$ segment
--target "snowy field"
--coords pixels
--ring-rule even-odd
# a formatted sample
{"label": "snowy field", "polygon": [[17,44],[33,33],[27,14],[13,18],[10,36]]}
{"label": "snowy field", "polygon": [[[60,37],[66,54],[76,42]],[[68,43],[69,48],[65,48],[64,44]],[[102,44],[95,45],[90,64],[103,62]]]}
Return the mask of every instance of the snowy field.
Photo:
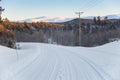
{"label": "snowy field", "polygon": [[0,46],[0,80],[120,80],[120,41],[116,41],[99,47],[88,48],[80,47],[67,47],[63,46],[46,44],[36,43],[20,43],[21,50],[16,50]]}

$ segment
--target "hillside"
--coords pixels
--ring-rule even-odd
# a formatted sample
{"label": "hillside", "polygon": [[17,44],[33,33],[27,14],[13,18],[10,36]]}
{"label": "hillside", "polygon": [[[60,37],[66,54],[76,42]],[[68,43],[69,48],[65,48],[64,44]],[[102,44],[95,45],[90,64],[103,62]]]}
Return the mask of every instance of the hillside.
{"label": "hillside", "polygon": [[72,18],[68,18],[58,17],[51,17],[47,16],[49,17],[45,16],[41,16],[43,17],[37,17],[23,20],[20,20],[20,22],[31,22],[29,23],[34,22],[54,22],[52,23],[59,22],[64,22],[72,20]]}
{"label": "hillside", "polygon": [[120,41],[116,41],[102,46],[90,48],[80,47],[67,47],[58,45],[54,45],[37,43],[19,43],[21,48],[21,49],[16,51],[16,50],[0,46],[0,80],[120,80],[120,63],[119,65],[120,59],[120,48],[119,50],[120,45]]}
{"label": "hillside", "polygon": [[[42,17],[28,18],[30,19],[20,20],[20,22],[30,22],[28,23],[35,22],[49,22],[52,23],[50,22],[55,23],[64,23],[69,22],[73,21],[71,22],[78,20],[75,18],[70,18],[58,17],[54,17],[44,16],[40,16]],[[101,16],[101,18],[103,21],[106,16],[108,17],[108,19],[112,20],[116,20],[120,19],[120,15],[118,14],[114,14],[112,15],[113,14],[109,15]],[[91,20],[95,17],[99,17],[97,16],[87,16],[85,17],[81,17],[82,20],[79,22],[84,23],[89,23],[87,22],[91,23],[92,21]]]}
{"label": "hillside", "polygon": [[[78,24],[79,23],[79,19],[77,19],[79,18],[75,19],[68,21],[62,23],[64,24]],[[93,20],[91,19],[82,19],[84,18],[80,19],[80,23],[85,23],[85,24],[89,23],[93,23]]]}

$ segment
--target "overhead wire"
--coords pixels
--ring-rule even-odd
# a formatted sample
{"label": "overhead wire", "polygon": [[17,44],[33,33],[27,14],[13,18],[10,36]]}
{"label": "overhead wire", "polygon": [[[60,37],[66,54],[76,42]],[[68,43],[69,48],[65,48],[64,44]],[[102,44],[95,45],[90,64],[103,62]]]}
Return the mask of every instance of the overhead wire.
{"label": "overhead wire", "polygon": [[[78,9],[82,10],[86,8],[87,7],[91,6],[91,4],[92,4],[97,0],[90,0],[88,1],[84,1],[85,3],[81,5],[82,6]],[[81,0],[81,2],[82,2],[82,1]]]}
{"label": "overhead wire", "polygon": [[85,11],[89,11],[90,10],[94,7],[94,8],[100,4],[100,3],[104,1],[102,0],[94,0],[94,2],[91,2],[91,4],[87,6],[86,10],[85,8]]}
{"label": "overhead wire", "polygon": [[79,10],[85,12],[85,13],[91,10],[92,10],[97,6],[103,2],[105,1],[103,0],[90,0],[85,3],[83,4],[85,5],[81,5],[83,6],[79,8]]}

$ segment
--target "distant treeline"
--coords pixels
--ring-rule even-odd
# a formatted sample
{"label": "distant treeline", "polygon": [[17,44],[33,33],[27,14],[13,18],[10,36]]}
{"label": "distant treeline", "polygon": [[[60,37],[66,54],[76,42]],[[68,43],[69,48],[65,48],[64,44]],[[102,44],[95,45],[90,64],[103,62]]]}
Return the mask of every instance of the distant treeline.
{"label": "distant treeline", "polygon": [[[7,44],[11,44],[7,46],[9,46],[17,41],[20,42],[39,42],[46,43],[57,44],[69,46],[83,46],[88,47],[101,45],[109,42],[120,38],[120,20],[109,20],[108,17],[105,17],[104,20],[101,20],[100,16],[96,17],[98,18],[94,17],[93,20],[86,20],[88,21],[81,19],[82,20],[77,19],[70,21],[58,24],[53,23],[41,22],[36,22],[31,23],[23,22],[24,23],[18,22],[10,22],[7,18],[2,21],[1,24],[4,28],[4,30],[0,28],[0,34],[1,32],[0,40],[0,44],[6,43],[5,42],[4,40],[6,39]],[[79,24],[79,20],[80,22],[80,27]],[[4,34],[7,33],[9,33],[8,34]],[[9,36],[7,35],[9,34]],[[5,36],[6,35],[8,36]]]}

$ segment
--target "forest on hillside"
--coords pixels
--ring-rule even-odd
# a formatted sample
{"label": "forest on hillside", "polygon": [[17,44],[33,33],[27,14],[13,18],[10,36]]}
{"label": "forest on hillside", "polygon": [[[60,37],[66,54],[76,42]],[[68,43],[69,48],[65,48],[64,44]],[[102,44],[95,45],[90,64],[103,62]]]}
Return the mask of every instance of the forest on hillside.
{"label": "forest on hillside", "polygon": [[[93,20],[80,19],[82,20],[77,19],[70,21],[62,23],[56,24],[56,23],[38,22],[26,23],[28,22],[12,22],[7,19],[7,18],[1,21],[0,30],[0,44],[10,47],[15,47],[15,43],[18,42],[39,42],[44,43],[57,44],[69,46],[82,46],[89,47],[101,45],[112,41],[117,40],[120,38],[120,21],[119,19],[115,20],[111,20],[107,18],[109,17],[105,17],[102,21],[100,16],[97,17],[94,17]],[[79,23],[80,20],[80,25]]]}

